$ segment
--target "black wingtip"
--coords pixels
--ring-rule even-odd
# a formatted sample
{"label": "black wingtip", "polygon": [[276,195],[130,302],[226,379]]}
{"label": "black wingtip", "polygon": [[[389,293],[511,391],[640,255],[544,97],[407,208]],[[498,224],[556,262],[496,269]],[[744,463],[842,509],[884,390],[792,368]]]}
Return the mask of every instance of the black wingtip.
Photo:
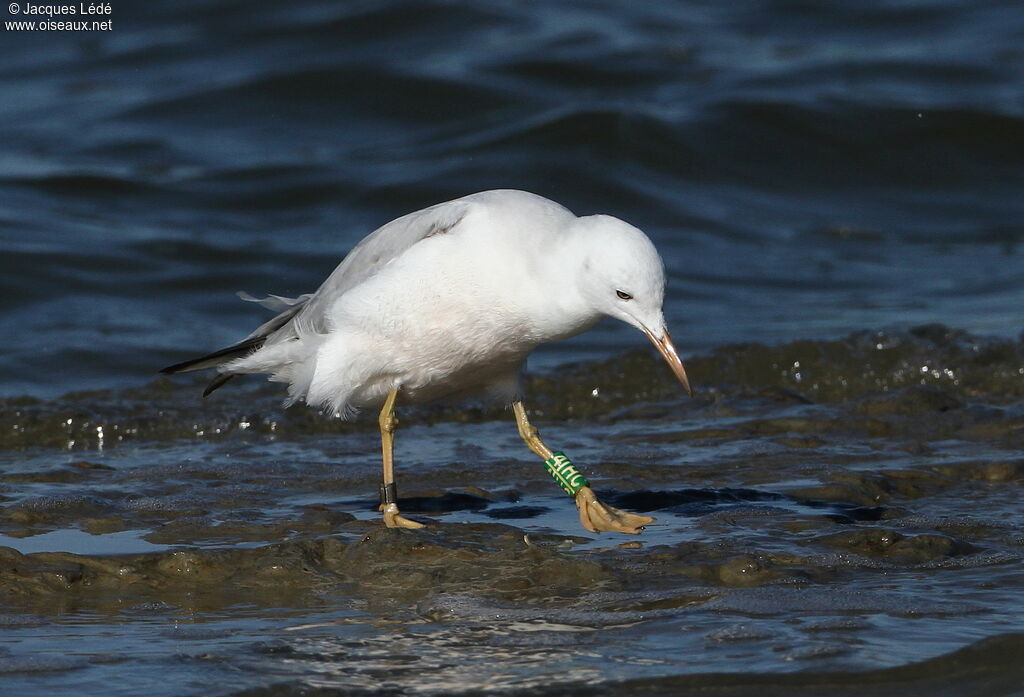
{"label": "black wingtip", "polygon": [[158,373],[167,375],[187,372],[193,369],[198,364],[207,360],[209,357],[205,356],[198,359],[192,359],[161,368]]}
{"label": "black wingtip", "polygon": [[212,393],[234,377],[235,377],[235,374],[227,373],[223,373],[214,378],[204,390],[202,394],[203,398],[207,397]]}
{"label": "black wingtip", "polygon": [[246,355],[261,347],[266,341],[266,337],[256,337],[203,356],[162,368],[158,371],[163,374],[172,374],[214,368],[233,359]]}

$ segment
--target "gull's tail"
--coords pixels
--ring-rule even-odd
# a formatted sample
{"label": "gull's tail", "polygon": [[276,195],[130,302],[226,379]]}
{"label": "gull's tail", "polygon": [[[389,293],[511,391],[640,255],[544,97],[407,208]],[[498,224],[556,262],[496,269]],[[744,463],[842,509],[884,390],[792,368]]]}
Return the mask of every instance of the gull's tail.
{"label": "gull's tail", "polygon": [[[236,344],[205,355],[162,368],[159,372],[165,374],[172,374],[218,368],[234,360],[248,356],[261,349],[270,337],[284,328],[292,322],[310,296],[306,295],[296,299],[281,298],[274,296],[259,300],[240,292],[241,299],[257,302],[273,309],[287,308],[258,328],[244,340]],[[202,394],[204,398],[223,385],[238,373],[222,372],[209,383]]]}
{"label": "gull's tail", "polygon": [[[159,372],[165,374],[172,374],[216,368],[225,363],[250,354],[262,347],[266,340],[265,336],[246,340],[234,345],[203,356],[162,368]],[[235,373],[221,373],[213,379],[203,392],[204,398],[234,377]]]}

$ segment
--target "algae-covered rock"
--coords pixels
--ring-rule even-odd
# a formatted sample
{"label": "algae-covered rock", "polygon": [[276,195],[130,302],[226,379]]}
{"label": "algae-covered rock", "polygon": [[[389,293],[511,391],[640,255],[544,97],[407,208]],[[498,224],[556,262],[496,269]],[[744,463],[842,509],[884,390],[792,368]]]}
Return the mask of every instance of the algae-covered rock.
{"label": "algae-covered rock", "polygon": [[514,598],[574,596],[588,589],[616,583],[614,575],[600,562],[577,555],[568,555],[556,547],[528,544],[521,529],[499,524],[434,526],[422,531],[379,528],[347,544],[333,537],[244,548],[222,549],[184,548],[139,555],[90,556],[62,553],[23,554],[0,546],[0,594],[13,604],[34,604],[52,595],[70,595],[82,602],[114,592],[119,598],[156,599],[179,604],[185,594],[214,603],[233,595],[273,602],[274,594],[304,592],[316,589],[351,588],[377,603],[413,602],[431,594],[447,592],[473,592],[479,595]]}
{"label": "algae-covered rock", "polygon": [[519,598],[558,595],[574,595],[588,588],[611,581],[613,576],[598,562],[562,553],[554,547],[531,544],[526,541],[522,530],[510,526],[494,524],[431,527],[427,532],[413,532],[397,529],[378,529],[348,547],[344,562],[344,572],[356,580],[364,593],[381,598],[415,600],[432,593],[461,592]]}

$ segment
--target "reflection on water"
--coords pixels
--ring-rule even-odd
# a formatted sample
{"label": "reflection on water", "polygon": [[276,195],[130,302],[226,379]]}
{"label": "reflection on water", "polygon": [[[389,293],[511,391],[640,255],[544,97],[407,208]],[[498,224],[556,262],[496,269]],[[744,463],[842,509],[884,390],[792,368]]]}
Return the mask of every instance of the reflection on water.
{"label": "reflection on water", "polygon": [[91,534],[75,529],[60,529],[23,538],[0,534],[0,546],[12,548],[23,554],[31,554],[41,552],[66,552],[73,551],[78,554],[89,555],[103,555],[134,554],[159,551],[168,548],[164,545],[156,545],[141,539],[149,530],[126,530],[118,532]]}

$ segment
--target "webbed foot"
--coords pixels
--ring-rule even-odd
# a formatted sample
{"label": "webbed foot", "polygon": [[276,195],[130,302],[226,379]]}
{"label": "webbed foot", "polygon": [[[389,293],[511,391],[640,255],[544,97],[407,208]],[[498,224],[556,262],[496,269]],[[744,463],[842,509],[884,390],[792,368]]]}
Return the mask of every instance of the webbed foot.
{"label": "webbed foot", "polygon": [[598,499],[590,487],[582,487],[574,498],[579,511],[580,520],[583,527],[592,532],[617,532],[631,534],[639,534],[643,531],[645,526],[655,521],[653,517],[638,515],[626,512],[604,504]]}

